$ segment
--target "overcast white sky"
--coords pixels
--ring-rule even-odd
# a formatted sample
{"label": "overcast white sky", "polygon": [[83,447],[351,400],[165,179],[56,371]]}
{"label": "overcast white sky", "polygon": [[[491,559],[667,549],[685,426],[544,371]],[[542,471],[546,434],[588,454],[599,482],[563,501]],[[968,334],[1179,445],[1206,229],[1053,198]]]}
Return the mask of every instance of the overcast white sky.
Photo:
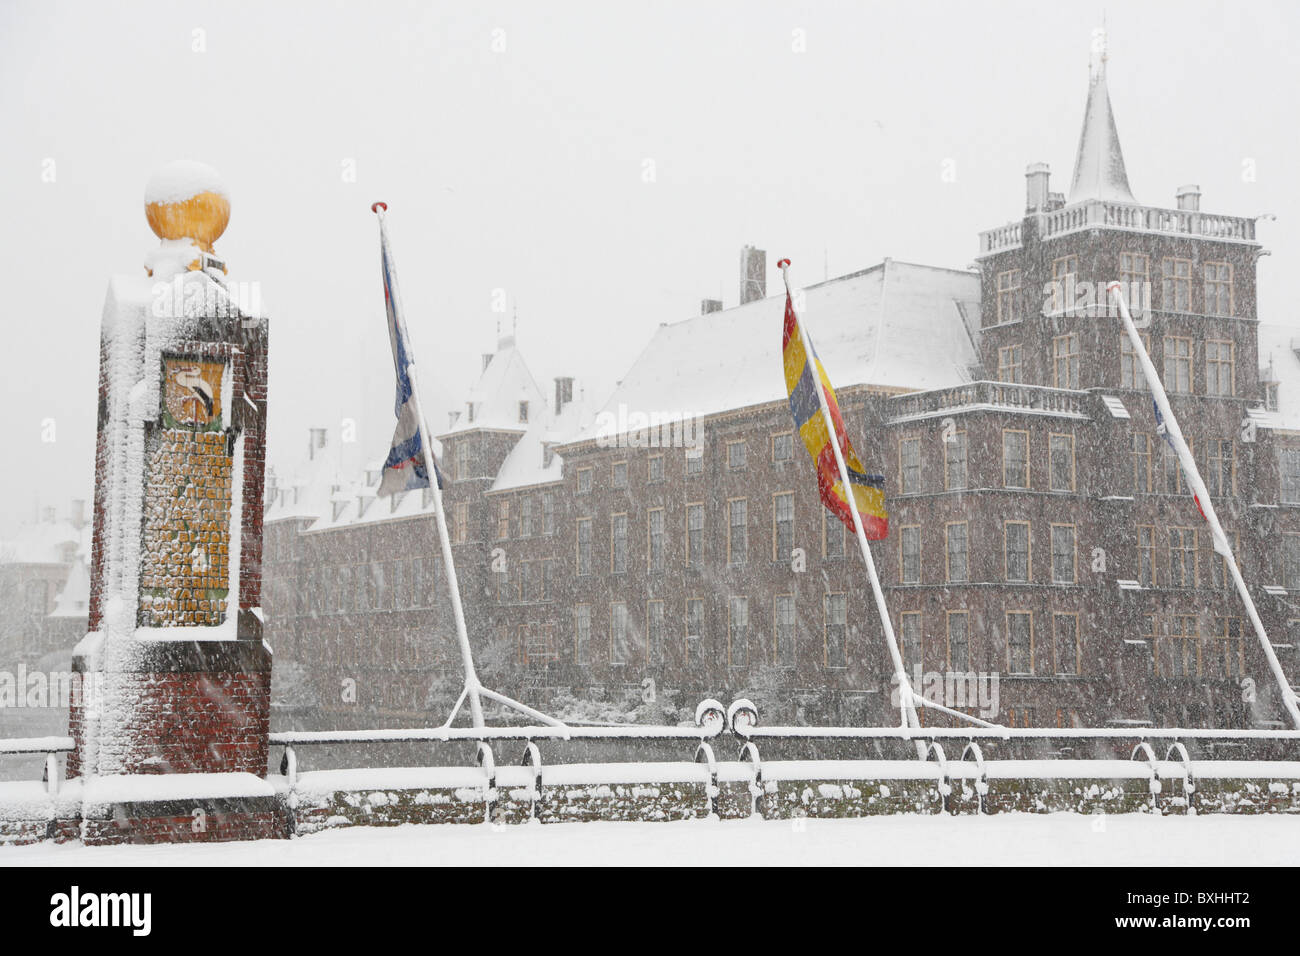
{"label": "overcast white sky", "polygon": [[[217,245],[234,279],[260,282],[271,321],[270,462],[288,464],[300,457],[309,425],[359,419],[357,461],[383,457],[391,431],[392,368],[384,326],[373,199],[386,199],[399,276],[435,430],[463,395],[495,340],[494,289],[519,309],[519,343],[544,390],[553,375],[574,374],[601,398],[660,323],[694,315],[703,296],[736,303],[739,248],[746,242],[793,259],[800,282],[852,271],[889,257],[961,268],[974,260],[977,232],[1021,215],[1027,162],[1049,161],[1055,190],[1067,190],[1086,92],[1090,34],[1103,15],[1100,3],[746,3],[194,2],[0,2],[0,287],[3,291],[0,530],[92,489],[99,319],[110,273],[141,274],[143,255],[156,244],[142,213],[143,186],[154,168],[171,158],[197,158],[220,169],[232,194],[232,224]],[[1140,202],[1172,207],[1177,184],[1199,182],[1206,211],[1280,217],[1262,225],[1261,317],[1297,321],[1286,284],[1300,254],[1300,112],[1293,58],[1300,4],[1119,4],[1109,11],[1111,92],[1132,187]],[[44,420],[54,419],[56,441],[42,442]]]}

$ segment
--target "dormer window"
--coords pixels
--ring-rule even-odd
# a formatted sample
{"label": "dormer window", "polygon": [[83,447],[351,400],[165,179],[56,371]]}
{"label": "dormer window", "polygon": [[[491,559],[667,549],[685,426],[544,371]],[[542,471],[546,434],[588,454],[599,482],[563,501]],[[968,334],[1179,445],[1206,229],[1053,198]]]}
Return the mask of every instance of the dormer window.
{"label": "dormer window", "polygon": [[521,400],[519,403],[518,419],[520,423],[527,423],[529,419],[528,417],[529,411],[529,402],[525,400]]}
{"label": "dormer window", "polygon": [[467,423],[473,424],[474,420],[474,406],[472,402],[467,402]]}
{"label": "dormer window", "polygon": [[1264,385],[1264,402],[1266,410],[1272,412],[1277,412],[1279,408],[1278,400],[1279,384],[1274,382],[1266,382]]}

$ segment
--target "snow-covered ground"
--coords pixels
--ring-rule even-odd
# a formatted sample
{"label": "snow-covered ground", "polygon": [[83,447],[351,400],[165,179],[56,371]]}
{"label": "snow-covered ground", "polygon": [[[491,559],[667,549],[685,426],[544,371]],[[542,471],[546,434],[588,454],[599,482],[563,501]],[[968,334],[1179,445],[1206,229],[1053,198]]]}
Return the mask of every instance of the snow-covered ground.
{"label": "snow-covered ground", "polygon": [[203,866],[246,865],[479,865],[945,865],[979,862],[985,865],[1293,865],[1300,856],[1300,815],[1168,817],[1004,814],[990,817],[895,816],[841,820],[644,823],[530,824],[512,827],[472,826],[413,826],[343,829],[290,840],[232,844],[92,848],[48,843],[0,850],[0,865],[198,865]]}

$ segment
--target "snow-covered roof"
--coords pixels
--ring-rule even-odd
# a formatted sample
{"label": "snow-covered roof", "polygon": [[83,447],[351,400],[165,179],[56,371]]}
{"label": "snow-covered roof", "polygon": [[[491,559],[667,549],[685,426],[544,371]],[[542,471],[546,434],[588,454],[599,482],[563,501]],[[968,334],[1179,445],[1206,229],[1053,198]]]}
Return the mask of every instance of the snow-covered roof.
{"label": "snow-covered roof", "polygon": [[1290,431],[1300,431],[1300,357],[1296,350],[1300,345],[1300,326],[1260,321],[1258,325],[1258,351],[1261,380],[1278,384],[1278,408],[1276,412],[1260,409],[1251,409],[1252,416],[1261,426]]}
{"label": "snow-covered roof", "polygon": [[1092,74],[1068,202],[1073,203],[1093,199],[1131,203],[1137,203],[1130,189],[1106,82],[1105,56]]}
{"label": "snow-covered roof", "polygon": [[515,445],[505,459],[490,490],[500,491],[562,480],[563,461],[560,455],[548,451],[571,440],[591,426],[594,417],[591,402],[581,396],[566,404],[558,416],[548,412],[530,427]]}
{"label": "snow-covered roof", "polygon": [[48,617],[61,618],[84,618],[88,616],[90,589],[90,575],[85,561],[79,556],[74,562],[66,580],[56,599],[55,607]]}
{"label": "snow-covered roof", "polygon": [[25,524],[10,538],[0,542],[0,564],[67,564],[72,556],[88,557],[91,531],[90,523],[86,523],[79,529],[67,520],[43,520]]}
{"label": "snow-covered roof", "polygon": [[[806,287],[800,313],[830,379],[835,386],[868,385],[895,390],[937,389],[971,381],[979,359],[970,322],[978,322],[980,278],[972,272],[887,260],[869,269]],[[660,327],[581,439],[599,438],[633,413],[659,416],[665,422],[689,416],[704,416],[787,398],[782,369],[781,336],[785,298],[783,294]]]}
{"label": "snow-covered roof", "polygon": [[467,401],[473,411],[471,416],[468,408],[462,409],[445,436],[479,429],[486,430],[526,431],[530,422],[520,420],[520,402],[527,401],[530,409],[542,409],[545,404],[545,397],[533,377],[515,344],[515,339],[511,336],[500,340],[497,349],[470,390]]}

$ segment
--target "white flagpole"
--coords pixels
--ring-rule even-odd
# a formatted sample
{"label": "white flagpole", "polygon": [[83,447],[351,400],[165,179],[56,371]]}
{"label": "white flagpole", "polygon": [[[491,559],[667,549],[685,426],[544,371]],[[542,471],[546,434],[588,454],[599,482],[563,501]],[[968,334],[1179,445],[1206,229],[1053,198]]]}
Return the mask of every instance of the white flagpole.
{"label": "white flagpole", "polygon": [[484,726],[481,693],[482,687],[473,663],[449,535],[447,530],[441,490],[438,485],[437,470],[425,418],[424,406],[419,390],[418,377],[413,349],[405,325],[398,288],[395,265],[387,237],[384,218],[386,204],[376,203],[372,208],[379,220],[383,251],[388,263],[388,277],[394,314],[399,327],[399,333],[406,345],[408,362],[407,373],[410,379],[417,415],[426,470],[434,503],[435,522],[439,538],[454,617],[457,639],[463,663],[465,696],[469,702],[473,726],[478,729]]}
{"label": "white flagpole", "polygon": [[1279,686],[1284,705],[1295,727],[1300,730],[1300,709],[1297,705],[1297,698],[1278,660],[1240,571],[1225,533],[1168,400],[1166,393],[1137,330],[1121,291],[1121,282],[1109,283],[1108,288],[1118,304],[1121,319],[1165,424],[1167,432],[1189,484],[1200,503],[1202,513],[1210,529],[1214,549],[1223,557],[1246,609],[1270,668]]}
{"label": "white flagpole", "polygon": [[795,306],[788,275],[790,260],[784,258],[779,264],[806,356],[806,361],[814,379],[823,417],[827,427],[857,539],[863,556],[898,684],[901,726],[917,728],[919,724],[915,709],[916,698],[906,675],[900,651],[858,509],[826,396],[817,369],[817,361],[804,324]]}

